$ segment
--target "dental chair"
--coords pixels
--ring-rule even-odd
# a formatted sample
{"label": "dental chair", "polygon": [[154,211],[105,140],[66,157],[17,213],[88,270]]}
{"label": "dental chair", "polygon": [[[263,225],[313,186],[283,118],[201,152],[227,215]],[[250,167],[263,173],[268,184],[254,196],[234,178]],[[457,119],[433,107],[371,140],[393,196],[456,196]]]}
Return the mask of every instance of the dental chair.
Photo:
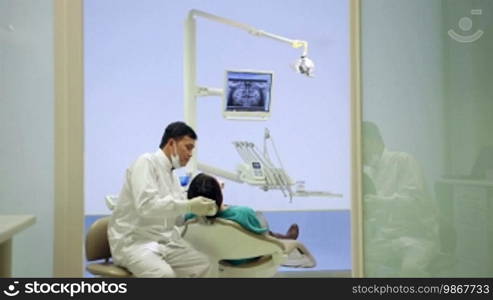
{"label": "dental chair", "polygon": [[[266,235],[259,235],[248,231],[235,222],[216,217],[214,224],[210,224],[202,218],[187,220],[182,231],[182,237],[196,249],[209,256],[214,264],[217,264],[218,277],[273,277],[277,272],[280,266],[299,268],[310,268],[315,267],[316,261],[307,248],[297,240],[282,240]],[[86,239],[86,256],[88,261],[100,259],[105,259],[105,263],[94,263],[87,266],[87,270],[93,274],[105,277],[129,277],[133,275],[125,269],[114,265],[109,261],[111,255],[107,238],[107,228],[109,216],[98,220],[91,226]],[[226,260],[242,259],[250,257],[261,257],[256,260],[245,264],[237,265],[230,264]],[[119,197],[113,195],[109,195],[105,197],[106,206],[112,211]]]}
{"label": "dental chair", "polygon": [[[111,257],[110,247],[108,242],[107,229],[109,220],[109,216],[107,216],[97,220],[91,225],[86,236],[85,247],[86,257],[87,261],[92,262],[86,266],[87,271],[95,275],[105,277],[123,278],[124,277],[132,277],[132,274],[124,268],[115,265],[110,261]],[[98,260],[100,262],[93,262]],[[99,260],[105,260],[102,262]]]}
{"label": "dental chair", "polygon": [[[235,222],[217,217],[212,223],[202,218],[195,218],[185,222],[185,227],[182,233],[182,237],[196,249],[210,257],[213,264],[217,264],[218,270],[218,277],[273,277],[277,272],[280,266],[299,267],[311,268],[315,266],[316,262],[314,258],[301,242],[294,240],[281,240],[268,235],[260,235],[248,231]],[[229,260],[251,258],[258,257],[258,259],[244,264],[236,265],[226,262]]]}

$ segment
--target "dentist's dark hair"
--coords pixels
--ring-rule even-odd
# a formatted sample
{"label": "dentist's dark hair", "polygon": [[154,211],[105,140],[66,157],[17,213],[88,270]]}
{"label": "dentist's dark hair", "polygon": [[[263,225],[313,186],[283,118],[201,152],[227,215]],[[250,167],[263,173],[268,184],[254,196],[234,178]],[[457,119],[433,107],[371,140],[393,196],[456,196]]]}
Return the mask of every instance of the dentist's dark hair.
{"label": "dentist's dark hair", "polygon": [[380,144],[384,145],[384,141],[378,127],[375,123],[368,121],[363,121],[362,124],[362,130],[363,138],[366,139],[370,139],[374,140]]}
{"label": "dentist's dark hair", "polygon": [[189,186],[187,196],[188,200],[198,196],[202,196],[210,199],[215,201],[217,206],[217,213],[213,216],[207,216],[208,219],[216,218],[223,202],[223,196],[220,184],[215,178],[209,175],[201,173],[194,177]]}
{"label": "dentist's dark hair", "polygon": [[163,134],[159,148],[162,149],[167,143],[171,138],[177,140],[179,140],[186,136],[187,136],[194,140],[197,140],[197,136],[194,130],[184,122],[177,121],[177,122],[170,123],[166,128]]}

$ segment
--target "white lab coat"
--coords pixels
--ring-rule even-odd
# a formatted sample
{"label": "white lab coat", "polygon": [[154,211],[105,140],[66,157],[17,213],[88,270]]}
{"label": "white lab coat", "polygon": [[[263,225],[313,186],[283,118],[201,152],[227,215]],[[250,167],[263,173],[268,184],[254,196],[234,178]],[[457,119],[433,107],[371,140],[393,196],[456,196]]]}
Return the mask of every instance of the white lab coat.
{"label": "white lab coat", "polygon": [[[423,235],[423,231],[428,232],[436,230],[434,220],[436,217],[436,206],[427,188],[421,168],[415,158],[409,154],[404,152],[395,152],[384,149],[381,157],[376,165],[366,168],[367,173],[374,183],[377,192],[376,197],[367,197],[366,202],[370,209],[374,209],[385,215],[388,222],[392,225],[401,226],[406,230],[408,234],[415,230],[414,234]],[[421,226],[433,226],[425,229]],[[399,232],[400,236],[404,232]]]}
{"label": "white lab coat", "polygon": [[367,173],[373,181],[377,190],[379,196],[389,197],[410,196],[421,198],[426,191],[425,184],[421,169],[416,159],[409,154],[404,152],[396,152],[385,149],[384,150],[381,157],[375,165],[366,168]]}
{"label": "white lab coat", "polygon": [[141,155],[127,171],[123,186],[108,226],[108,237],[113,259],[116,264],[126,267],[137,277],[199,277],[211,275],[209,263],[207,258],[189,246],[181,237],[181,229],[174,225],[177,218],[187,212],[187,201],[175,175],[173,174],[170,160],[164,154],[160,148],[157,152]]}
{"label": "white lab coat", "polygon": [[436,207],[427,189],[421,169],[418,163],[410,154],[403,152],[395,152],[384,149],[381,157],[375,165],[365,168],[365,172],[372,180],[376,190],[376,195],[365,195],[365,237],[367,264],[366,268],[368,276],[427,276],[427,268],[436,251],[437,232],[438,228]]}

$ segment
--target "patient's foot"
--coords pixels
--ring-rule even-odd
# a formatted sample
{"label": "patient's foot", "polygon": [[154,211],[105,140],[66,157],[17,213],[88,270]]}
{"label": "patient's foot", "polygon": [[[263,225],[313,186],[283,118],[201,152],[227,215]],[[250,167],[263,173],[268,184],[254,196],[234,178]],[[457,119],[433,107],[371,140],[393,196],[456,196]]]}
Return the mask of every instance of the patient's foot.
{"label": "patient's foot", "polygon": [[299,234],[299,228],[297,224],[292,224],[289,228],[286,234],[286,238],[296,240]]}

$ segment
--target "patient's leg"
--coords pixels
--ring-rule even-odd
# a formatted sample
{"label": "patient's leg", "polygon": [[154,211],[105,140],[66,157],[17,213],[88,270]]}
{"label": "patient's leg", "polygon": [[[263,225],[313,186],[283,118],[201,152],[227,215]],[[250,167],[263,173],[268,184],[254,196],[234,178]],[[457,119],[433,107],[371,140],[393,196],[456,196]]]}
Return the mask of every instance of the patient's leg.
{"label": "patient's leg", "polygon": [[[291,239],[296,240],[299,234],[299,229],[297,224],[292,224],[289,228],[286,234],[276,233],[269,230],[270,235],[280,239]],[[262,227],[266,228],[270,228],[266,218],[265,217],[262,212],[256,211],[256,216],[260,223]]]}
{"label": "patient's leg", "polygon": [[275,233],[271,231],[269,231],[269,233],[270,235],[280,239],[291,239],[296,240],[299,234],[299,228],[297,224],[292,224],[289,228],[286,234]]}

